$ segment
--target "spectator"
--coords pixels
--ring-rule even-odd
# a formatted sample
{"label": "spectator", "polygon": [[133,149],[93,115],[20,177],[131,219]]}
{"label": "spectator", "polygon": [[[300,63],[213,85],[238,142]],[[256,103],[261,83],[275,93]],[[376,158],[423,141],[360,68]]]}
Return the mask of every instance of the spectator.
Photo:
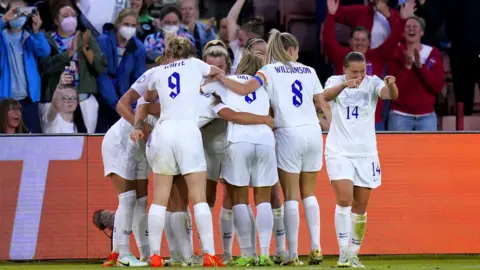
{"label": "spectator", "polygon": [[92,32],[95,37],[103,33],[103,26],[108,23],[110,23],[116,18],[118,14],[122,9],[130,7],[130,0],[77,0],[77,5],[84,17],[88,22],[85,26]]}
{"label": "spectator", "polygon": [[184,30],[180,28],[180,23],[182,19],[182,16],[179,9],[173,5],[167,5],[162,8],[160,15],[160,25],[161,29],[157,29],[158,31],[157,33],[147,36],[144,42],[147,54],[147,59],[149,63],[154,63],[158,58],[163,56],[165,49],[165,33],[175,33],[179,36],[188,38],[194,45],[195,43],[194,38]]}
{"label": "spectator", "polygon": [[231,61],[233,64],[234,58],[234,54],[232,50],[229,46],[228,31],[228,22],[226,17],[225,17],[218,20],[217,21],[217,26],[218,26],[217,30],[218,36],[217,34],[217,39],[221,40],[226,46]]}
{"label": "spectator", "polygon": [[464,114],[468,116],[473,113],[475,84],[480,84],[480,36],[479,32],[480,20],[478,13],[480,9],[480,1],[476,0],[434,0],[422,0],[424,3],[424,14],[427,25],[431,25],[433,29],[439,29],[445,21],[445,31],[451,42],[451,49],[450,56],[454,88],[456,101],[464,103]]}
{"label": "spectator", "polygon": [[[335,21],[348,26],[353,29],[360,26],[366,28],[371,34],[370,48],[374,49],[380,46],[387,38],[391,32],[391,27],[390,22],[387,18],[391,15],[395,18],[399,18],[399,13],[388,6],[388,0],[369,0],[368,5],[360,4],[362,5],[340,6],[335,14]],[[415,8],[415,0],[409,0],[408,4],[402,6],[402,14],[408,11],[412,12]],[[409,16],[401,16],[405,19]]]}
{"label": "spectator", "polygon": [[0,20],[0,99],[9,98],[13,98],[19,101],[24,111],[23,116],[23,120],[30,131],[34,133],[42,133],[41,128],[38,111],[38,103],[41,97],[41,79],[37,67],[37,62],[40,57],[47,57],[50,53],[50,49],[43,33],[39,32],[42,22],[38,13],[31,14],[31,24],[26,25],[27,17],[18,15],[19,8],[25,7],[26,3],[22,0],[11,0],[6,8],[9,10]]}
{"label": "spectator", "polygon": [[228,37],[229,41],[229,45],[234,54],[234,59],[232,69],[232,74],[234,74],[236,67],[240,61],[243,55],[246,45],[247,41],[251,38],[258,38],[263,39],[264,35],[264,22],[262,17],[256,17],[252,20],[244,24],[239,28],[237,22],[239,16],[242,8],[245,3],[245,0],[237,0],[230,10],[227,16]]}
{"label": "spectator", "polygon": [[29,132],[23,121],[22,116],[22,106],[18,100],[11,98],[7,98],[0,101],[0,134],[12,134],[29,133]]}
{"label": "spectator", "polygon": [[100,94],[104,102],[108,106],[102,107],[101,114],[102,121],[101,125],[103,129],[98,132],[104,132],[120,118],[116,111],[116,106],[121,96],[127,92],[130,87],[146,70],[146,55],[145,48],[142,42],[135,36],[138,23],[138,13],[132,9],[124,9],[119,14],[115,21],[115,30],[102,35],[98,38],[98,42],[102,51],[106,58],[108,65],[106,72],[102,73],[97,79]]}
{"label": "spectator", "polygon": [[44,127],[44,133],[53,134],[64,133],[62,134],[77,133],[87,133],[87,130],[83,121],[82,111],[78,105],[78,94],[73,85],[74,77],[65,72],[62,75],[58,86],[53,95],[52,102],[47,105],[45,109],[46,111],[42,120]]}
{"label": "spectator", "polygon": [[186,31],[192,35],[195,41],[194,45],[197,49],[197,57],[201,58],[203,54],[203,49],[206,44],[210,41],[216,39],[215,26],[215,18],[210,18],[208,23],[204,24],[198,20],[199,15],[199,11],[198,6],[196,0],[179,0],[179,5],[182,16],[182,23]]}
{"label": "spectator", "polygon": [[444,82],[444,77],[443,58],[440,52],[434,47],[419,43],[425,31],[425,24],[424,20],[418,17],[412,17],[406,22],[404,36],[407,44],[400,44],[394,52],[394,56],[392,60],[389,64],[389,73],[396,77],[396,81],[399,91],[399,99],[392,101],[392,109],[390,112],[388,126],[389,130],[398,131],[437,131],[437,117],[434,110],[436,95],[443,90]]}
{"label": "spectator", "polygon": [[[338,43],[336,39],[335,16],[339,5],[338,0],[328,0],[328,9],[329,13],[326,18],[324,25],[323,36],[323,45],[325,53],[328,58],[333,65],[335,70],[335,74],[343,74],[343,62],[346,55],[352,51],[357,51],[365,55],[367,62],[367,75],[375,75],[383,79],[384,72],[384,68],[393,51],[402,37],[403,25],[399,17],[391,16],[388,6],[382,4],[380,10],[388,20],[391,26],[392,31],[388,38],[377,49],[370,49],[371,34],[365,27],[357,27],[351,32],[349,45],[351,47],[344,47]],[[385,126],[382,117],[383,103],[381,99],[377,102],[376,117],[376,130],[385,130]]]}
{"label": "spectator", "polygon": [[155,32],[155,28],[153,24],[153,19],[154,19],[150,13],[149,7],[149,3],[145,0],[132,0],[131,3],[131,8],[137,12],[138,16],[138,20],[139,26],[136,35],[139,39],[143,41],[146,37],[147,36]]}
{"label": "spectator", "polygon": [[[77,14],[71,5],[60,4],[53,9],[54,21],[57,31],[47,33],[47,39],[52,52],[50,56],[41,59],[39,67],[41,74],[44,79],[44,86],[42,98],[42,102],[50,104],[54,92],[57,87],[61,74],[65,71],[65,67],[69,66],[74,78],[74,85],[79,95],[79,102],[88,133],[94,133],[97,124],[98,110],[99,105],[94,95],[98,93],[96,77],[105,71],[107,64],[105,58],[96,41],[89,30],[84,32],[76,31],[77,25]],[[42,119],[45,112],[46,104],[42,108]]]}

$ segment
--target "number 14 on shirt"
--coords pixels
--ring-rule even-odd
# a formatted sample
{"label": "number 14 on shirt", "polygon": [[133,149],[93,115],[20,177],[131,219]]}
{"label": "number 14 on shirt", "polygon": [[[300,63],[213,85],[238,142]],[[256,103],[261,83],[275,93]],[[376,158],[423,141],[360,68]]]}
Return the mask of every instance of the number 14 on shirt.
{"label": "number 14 on shirt", "polygon": [[347,117],[346,119],[348,120],[354,117],[356,118],[354,119],[357,119],[359,115],[358,110],[358,106],[349,106],[345,109],[347,109]]}

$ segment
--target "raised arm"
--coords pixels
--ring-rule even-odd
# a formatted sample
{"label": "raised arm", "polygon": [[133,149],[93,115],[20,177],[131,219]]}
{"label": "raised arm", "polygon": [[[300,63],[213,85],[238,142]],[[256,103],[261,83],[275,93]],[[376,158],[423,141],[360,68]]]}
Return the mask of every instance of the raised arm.
{"label": "raised arm", "polygon": [[254,78],[251,79],[244,83],[238,82],[227,77],[222,75],[217,76],[217,77],[226,87],[227,88],[240,95],[247,95],[253,92],[262,86],[258,79]]}
{"label": "raised arm", "polygon": [[245,3],[245,0],[237,0],[230,10],[227,16],[227,25],[228,41],[230,42],[236,39],[238,27],[237,22],[240,13],[242,8]]}

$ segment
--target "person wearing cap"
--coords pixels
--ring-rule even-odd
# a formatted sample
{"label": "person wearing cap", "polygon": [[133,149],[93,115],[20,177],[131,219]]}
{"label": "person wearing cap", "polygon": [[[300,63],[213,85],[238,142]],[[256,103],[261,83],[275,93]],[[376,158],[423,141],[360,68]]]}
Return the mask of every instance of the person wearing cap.
{"label": "person wearing cap", "polygon": [[392,109],[389,114],[388,130],[397,131],[437,131],[437,118],[434,108],[436,96],[443,89],[444,83],[444,77],[443,58],[440,52],[437,48],[423,44],[420,41],[424,34],[426,25],[424,19],[414,16],[407,20],[404,31],[405,44],[400,44],[395,50],[392,59],[389,64],[389,73],[396,78],[397,85],[399,90],[399,98],[392,101]]}

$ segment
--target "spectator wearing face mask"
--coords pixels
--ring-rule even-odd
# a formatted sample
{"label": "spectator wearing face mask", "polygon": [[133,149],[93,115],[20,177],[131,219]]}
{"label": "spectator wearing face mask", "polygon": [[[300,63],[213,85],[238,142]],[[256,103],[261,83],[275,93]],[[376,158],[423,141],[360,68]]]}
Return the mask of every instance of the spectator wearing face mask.
{"label": "spectator wearing face mask", "polygon": [[73,87],[74,78],[67,73],[63,73],[57,88],[53,95],[52,102],[47,105],[45,109],[46,111],[42,119],[44,128],[44,133],[52,134],[88,133],[84,123],[81,109],[78,105],[78,94],[74,86]]}
{"label": "spectator wearing face mask", "polygon": [[0,99],[9,98],[13,98],[19,101],[23,108],[23,120],[30,131],[34,133],[42,133],[38,111],[38,103],[41,98],[41,79],[37,67],[38,58],[50,55],[50,49],[43,33],[39,32],[42,22],[38,13],[31,14],[31,25],[26,25],[27,17],[21,13],[27,4],[22,0],[11,0],[7,7],[9,11],[0,19]]}
{"label": "spectator wearing face mask", "polygon": [[0,100],[0,134],[16,134],[29,133],[28,129],[24,123],[22,117],[22,106],[18,100],[11,98]]}
{"label": "spectator wearing face mask", "polygon": [[43,115],[45,112],[45,106],[52,101],[53,93],[54,93],[61,76],[65,71],[66,66],[70,67],[68,72],[71,72],[74,79],[74,85],[79,95],[79,102],[88,133],[94,133],[97,123],[99,103],[94,95],[98,93],[96,77],[105,71],[107,64],[102,52],[97,42],[89,30],[84,32],[76,31],[77,27],[77,14],[73,7],[61,3],[53,9],[54,22],[56,26],[56,31],[48,32],[46,36],[52,52],[50,56],[41,59],[39,67],[42,76],[44,80],[44,86],[42,100],[45,103],[42,110]]}
{"label": "spectator wearing face mask", "polygon": [[436,48],[421,43],[420,41],[424,33],[425,25],[425,21],[418,17],[412,17],[406,21],[404,36],[406,41],[405,44],[401,44],[395,49],[393,58],[388,65],[389,69],[389,74],[396,77],[396,81],[399,91],[399,99],[392,101],[392,109],[389,116],[388,129],[394,131],[437,131],[437,117],[434,110],[436,95],[443,90],[444,82],[444,77],[443,58],[440,52]]}
{"label": "spectator wearing face mask", "polygon": [[107,106],[102,109],[99,118],[104,118],[102,122],[102,130],[98,132],[106,132],[110,126],[114,124],[119,118],[116,112],[116,105],[121,96],[127,92],[130,87],[146,70],[146,52],[143,43],[135,36],[138,23],[138,13],[132,9],[124,9],[119,14],[114,23],[115,30],[99,36],[98,42],[108,63],[107,70],[97,78],[97,82],[102,100]]}
{"label": "spectator wearing face mask", "polygon": [[182,16],[182,23],[185,28],[185,30],[193,36],[195,41],[195,46],[197,49],[197,57],[201,58],[203,54],[203,49],[208,42],[212,40],[216,39],[215,26],[216,23],[215,18],[210,18],[208,23],[204,24],[198,20],[199,12],[197,0],[179,0],[178,2]]}
{"label": "spectator wearing face mask", "polygon": [[160,22],[160,28],[157,33],[147,36],[144,42],[147,54],[147,59],[148,63],[154,63],[158,58],[163,56],[165,51],[165,35],[168,33],[175,33],[179,36],[188,38],[195,45],[195,39],[188,33],[184,30],[180,28],[180,23],[182,19],[182,16],[178,8],[174,5],[167,5],[162,8],[159,16]]}
{"label": "spectator wearing face mask", "polygon": [[[392,52],[396,47],[402,37],[403,29],[403,23],[399,17],[391,16],[388,9],[383,10],[385,16],[389,21],[392,31],[388,38],[377,49],[370,49],[371,35],[369,31],[363,27],[358,27],[353,30],[350,35],[349,47],[345,47],[340,44],[336,38],[335,15],[339,6],[338,0],[327,0],[329,14],[327,16],[324,24],[323,35],[323,46],[325,54],[329,60],[333,65],[336,74],[343,74],[344,59],[347,54],[353,51],[357,51],[365,55],[367,61],[365,73],[370,76],[373,75],[383,78],[385,65],[392,55]],[[375,121],[376,120],[376,130],[385,130],[385,126],[382,118],[383,102],[380,98],[377,104]]]}

